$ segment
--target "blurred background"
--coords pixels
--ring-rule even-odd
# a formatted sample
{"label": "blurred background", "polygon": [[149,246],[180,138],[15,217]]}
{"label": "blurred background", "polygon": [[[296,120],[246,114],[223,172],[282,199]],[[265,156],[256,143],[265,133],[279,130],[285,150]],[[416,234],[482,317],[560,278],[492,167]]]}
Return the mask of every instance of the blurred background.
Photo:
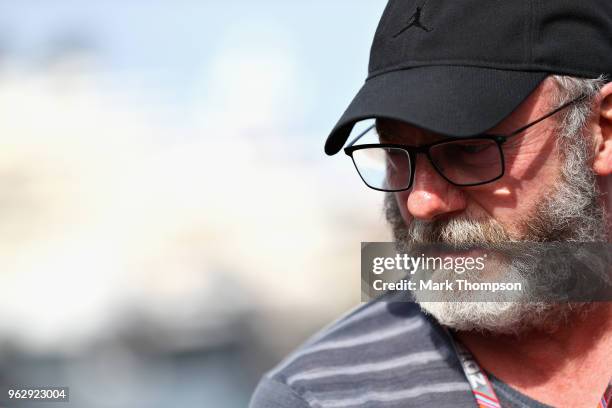
{"label": "blurred background", "polygon": [[325,157],[323,140],[365,78],[370,42],[386,1],[382,0],[241,1],[183,0],[0,0],[0,385],[70,387],[70,407],[245,407],[260,376],[310,335],[359,303],[359,242],[388,239],[381,208],[382,194],[364,188],[347,156]]}

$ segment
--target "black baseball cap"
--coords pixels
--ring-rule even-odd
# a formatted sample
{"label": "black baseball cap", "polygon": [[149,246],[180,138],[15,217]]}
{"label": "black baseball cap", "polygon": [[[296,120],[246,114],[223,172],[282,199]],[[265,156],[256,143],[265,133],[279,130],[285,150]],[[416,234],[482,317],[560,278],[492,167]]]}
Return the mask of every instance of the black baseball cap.
{"label": "black baseball cap", "polygon": [[325,152],[332,156],[342,148],[356,122],[366,119],[381,118],[399,120],[441,135],[463,137],[480,134],[494,127],[517,108],[548,75],[555,74],[589,78],[612,74],[612,0],[390,0],[383,13],[371,48],[369,74],[363,86],[330,134],[325,145]]}

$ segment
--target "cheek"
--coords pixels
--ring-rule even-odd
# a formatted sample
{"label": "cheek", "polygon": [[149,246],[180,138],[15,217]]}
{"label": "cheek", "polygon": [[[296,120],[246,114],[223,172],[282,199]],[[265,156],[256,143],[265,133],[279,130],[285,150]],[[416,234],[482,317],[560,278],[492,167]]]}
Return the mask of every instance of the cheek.
{"label": "cheek", "polygon": [[532,212],[536,204],[540,202],[558,182],[561,172],[561,163],[553,144],[544,143],[537,148],[525,149],[519,154],[506,154],[506,169],[504,177],[495,184],[483,186],[477,190],[472,191],[470,197],[492,217],[503,225],[509,233],[518,237],[522,234],[519,227],[526,216]]}
{"label": "cheek", "polygon": [[550,133],[539,135],[527,135],[519,145],[510,145],[505,154],[506,167],[504,176],[499,183],[511,191],[518,201],[522,201],[526,199],[531,199],[547,190],[546,187],[555,185],[560,176],[562,163],[556,146],[554,134]]}
{"label": "cheek", "polygon": [[538,137],[531,134],[532,138],[523,140],[519,145],[509,145],[507,149],[504,149],[505,163],[505,172],[504,181],[516,184],[526,184],[530,182],[535,181],[543,185],[551,180],[551,177],[556,178],[560,169],[560,160],[558,150],[552,133]]}

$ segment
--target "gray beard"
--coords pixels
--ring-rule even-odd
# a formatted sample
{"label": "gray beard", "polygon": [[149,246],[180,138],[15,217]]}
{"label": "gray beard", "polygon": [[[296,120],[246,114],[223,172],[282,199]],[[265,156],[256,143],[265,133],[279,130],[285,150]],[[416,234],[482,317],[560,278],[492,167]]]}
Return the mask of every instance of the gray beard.
{"label": "gray beard", "polygon": [[[532,329],[553,331],[576,313],[583,313],[591,307],[586,303],[555,303],[533,300],[548,298],[546,292],[564,285],[570,287],[575,276],[570,268],[535,272],[535,263],[529,260],[540,259],[543,255],[543,246],[519,244],[530,242],[542,243],[557,242],[607,242],[606,218],[595,176],[588,165],[585,155],[574,147],[575,151],[566,152],[566,162],[559,181],[551,190],[542,192],[542,199],[520,223],[522,233],[521,240],[512,239],[501,224],[493,219],[471,219],[458,217],[441,221],[426,222],[414,219],[408,226],[402,217],[394,194],[388,193],[385,199],[385,215],[391,226],[398,251],[407,252],[416,245],[427,244],[446,244],[456,248],[463,248],[475,246],[505,253],[512,262],[496,266],[497,275],[503,275],[502,281],[522,282],[524,286],[538,288],[539,293],[526,293],[513,296],[511,300],[501,297],[483,301],[476,295],[448,291],[438,293],[436,299],[419,297],[419,292],[414,293],[415,299],[426,313],[430,314],[445,326],[458,330],[474,330],[517,335]],[[444,281],[451,278],[446,271],[433,274],[434,280]],[[472,282],[486,281],[481,275],[464,276]]]}

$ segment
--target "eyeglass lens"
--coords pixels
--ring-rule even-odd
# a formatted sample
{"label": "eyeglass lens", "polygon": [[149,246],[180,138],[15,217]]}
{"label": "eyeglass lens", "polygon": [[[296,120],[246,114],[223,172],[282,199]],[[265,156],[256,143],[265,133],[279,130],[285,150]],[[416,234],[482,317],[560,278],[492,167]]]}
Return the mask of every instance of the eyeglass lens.
{"label": "eyeglass lens", "polygon": [[[434,145],[429,150],[429,156],[434,167],[442,176],[452,183],[458,185],[474,185],[491,181],[499,177],[503,171],[503,161],[500,146],[492,139],[467,139],[450,141]],[[390,147],[371,147],[355,150],[352,155],[354,163],[363,181],[369,186],[376,189],[388,191],[404,190],[410,188],[412,165],[411,156],[406,149]]]}

